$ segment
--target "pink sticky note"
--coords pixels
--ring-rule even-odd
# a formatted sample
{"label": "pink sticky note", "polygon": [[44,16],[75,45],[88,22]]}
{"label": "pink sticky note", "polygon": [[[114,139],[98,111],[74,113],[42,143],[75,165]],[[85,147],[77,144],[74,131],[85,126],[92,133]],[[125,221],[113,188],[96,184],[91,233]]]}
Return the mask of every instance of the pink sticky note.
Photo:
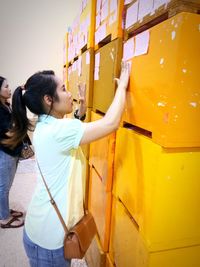
{"label": "pink sticky note", "polygon": [[101,19],[100,13],[99,12],[96,16],[96,28],[97,30],[100,25]]}
{"label": "pink sticky note", "polygon": [[79,56],[77,66],[78,64],[78,76],[81,76],[82,74],[82,56]]}
{"label": "pink sticky note", "polygon": [[95,44],[97,44],[106,37],[106,23],[104,23],[104,24],[100,26],[98,30],[96,31],[95,36]]}
{"label": "pink sticky note", "polygon": [[159,7],[165,4],[166,5],[171,1],[169,0],[154,0],[154,10],[158,9]]}
{"label": "pink sticky note", "polygon": [[137,56],[145,54],[148,52],[150,38],[150,34],[148,29],[147,31],[145,31],[135,36],[135,54],[133,55]]}
{"label": "pink sticky note", "polygon": [[132,0],[125,0],[124,3],[126,5],[132,2]]}
{"label": "pink sticky note", "polygon": [[115,12],[113,11],[117,10],[118,5],[118,1],[116,0],[110,0],[110,13]]}
{"label": "pink sticky note", "polygon": [[95,67],[94,72],[94,80],[99,80],[99,67]]}
{"label": "pink sticky note", "polygon": [[101,22],[105,20],[107,17],[109,13],[108,10],[109,4],[108,6],[108,1],[106,1],[102,7],[101,12]]}
{"label": "pink sticky note", "polygon": [[95,67],[99,67],[100,65],[100,53],[96,53],[95,56]]}
{"label": "pink sticky note", "polygon": [[152,0],[147,0],[149,1],[144,0],[140,0],[139,9],[138,16],[138,20],[140,20],[138,21],[143,20],[144,17],[152,12],[153,10],[154,1]]}
{"label": "pink sticky note", "polygon": [[86,53],[86,63],[87,65],[90,64],[90,54],[88,50]]}
{"label": "pink sticky note", "polygon": [[129,39],[124,43],[123,50],[123,60],[127,61],[128,60],[134,57],[134,37]]}
{"label": "pink sticky note", "polygon": [[136,23],[138,18],[138,1],[137,1],[127,9],[126,17],[125,28],[125,29],[129,29],[128,28]]}

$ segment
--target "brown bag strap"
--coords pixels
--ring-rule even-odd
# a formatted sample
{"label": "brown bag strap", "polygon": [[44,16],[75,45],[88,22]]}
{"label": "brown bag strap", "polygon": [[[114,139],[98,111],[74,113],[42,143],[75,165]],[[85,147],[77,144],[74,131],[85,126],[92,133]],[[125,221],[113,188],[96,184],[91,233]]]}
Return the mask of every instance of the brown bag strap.
{"label": "brown bag strap", "polygon": [[63,227],[66,234],[70,233],[69,232],[69,231],[66,225],[60,212],[58,208],[56,203],[53,198],[47,185],[43,175],[40,168],[38,161],[36,160],[38,167],[44,183],[50,198],[50,202],[54,208],[58,216]]}

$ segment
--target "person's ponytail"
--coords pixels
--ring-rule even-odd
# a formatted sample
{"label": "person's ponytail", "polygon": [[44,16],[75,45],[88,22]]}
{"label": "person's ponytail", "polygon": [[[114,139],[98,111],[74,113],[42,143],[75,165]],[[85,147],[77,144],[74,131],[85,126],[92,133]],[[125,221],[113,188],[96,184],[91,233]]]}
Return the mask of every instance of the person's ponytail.
{"label": "person's ponytail", "polygon": [[4,139],[1,143],[8,147],[12,149],[14,148],[23,140],[27,133],[27,130],[31,130],[31,124],[27,116],[27,113],[26,106],[23,99],[23,92],[21,92],[25,89],[21,86],[18,86],[14,92],[12,99],[12,124],[11,128],[7,133],[8,138]]}

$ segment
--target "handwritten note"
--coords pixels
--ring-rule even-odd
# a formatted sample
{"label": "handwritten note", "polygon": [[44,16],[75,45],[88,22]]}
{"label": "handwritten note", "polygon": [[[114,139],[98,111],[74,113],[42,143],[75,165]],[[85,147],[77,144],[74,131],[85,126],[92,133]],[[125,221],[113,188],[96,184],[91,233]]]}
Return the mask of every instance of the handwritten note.
{"label": "handwritten note", "polygon": [[135,37],[135,52],[134,56],[137,56],[145,54],[148,52],[150,36],[149,30],[145,31],[141,33],[136,36]]}
{"label": "handwritten note", "polygon": [[140,0],[139,9],[138,15],[138,19],[139,21],[143,20],[143,19],[146,15],[151,13],[153,10],[153,5],[154,3],[153,2],[155,1],[151,0],[147,0],[149,1],[144,0]]}
{"label": "handwritten note", "polygon": [[117,10],[118,4],[118,0],[110,0],[110,13],[115,12],[113,11]]}
{"label": "handwritten note", "polygon": [[124,43],[123,50],[123,60],[127,61],[128,60],[129,60],[134,57],[134,38],[135,37],[131,38],[127,41]]}
{"label": "handwritten note", "polygon": [[167,5],[170,1],[171,0],[154,0],[154,10],[158,9],[159,7],[163,5]]}
{"label": "handwritten note", "polygon": [[99,12],[96,16],[96,29],[98,29],[98,26],[99,28],[101,21],[101,17]]}
{"label": "handwritten note", "polygon": [[95,44],[97,44],[106,37],[106,23],[105,23],[99,27],[95,34]]}
{"label": "handwritten note", "polygon": [[101,11],[101,22],[105,20],[107,17],[109,13],[108,11],[109,5],[108,6],[108,1],[106,1],[103,5]]}
{"label": "handwritten note", "polygon": [[129,29],[128,28],[136,23],[138,18],[138,1],[137,1],[127,9],[126,20],[125,25],[125,29]]}
{"label": "handwritten note", "polygon": [[110,14],[109,21],[109,25],[110,25],[116,22],[117,20],[117,13],[118,15],[117,11],[117,9],[111,16]]}
{"label": "handwritten note", "polygon": [[78,66],[78,76],[81,76],[82,74],[82,56],[79,56],[77,64]]}
{"label": "handwritten note", "polygon": [[90,54],[88,50],[86,53],[86,65],[90,64]]}
{"label": "handwritten note", "polygon": [[100,65],[100,53],[99,52],[95,54],[95,67],[99,67]]}
{"label": "handwritten note", "polygon": [[132,2],[132,0],[125,0],[124,3],[126,5]]}

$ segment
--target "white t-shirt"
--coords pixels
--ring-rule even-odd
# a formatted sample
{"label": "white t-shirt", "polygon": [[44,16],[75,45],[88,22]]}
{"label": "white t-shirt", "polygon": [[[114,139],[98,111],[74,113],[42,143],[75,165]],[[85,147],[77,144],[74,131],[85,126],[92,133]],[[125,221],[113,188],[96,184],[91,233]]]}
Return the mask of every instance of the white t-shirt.
{"label": "white t-shirt", "polygon": [[[49,189],[66,223],[69,228],[80,219],[83,214],[82,202],[83,196],[82,176],[84,168],[82,168],[84,163],[79,144],[84,132],[84,123],[76,119],[57,119],[49,115],[40,115],[33,136],[33,143],[35,150],[35,155]],[[27,211],[25,222],[25,229],[27,234],[32,241],[43,248],[50,249],[57,249],[63,246],[64,234],[64,230],[58,217],[52,205],[49,200],[49,196],[38,169],[37,171],[38,180],[36,188],[33,196]],[[69,196],[69,190],[74,190],[74,186],[78,189],[75,192],[71,191]],[[72,204],[69,205],[69,199],[71,199]],[[76,185],[73,184],[75,180]],[[73,205],[74,209],[71,208]]]}

